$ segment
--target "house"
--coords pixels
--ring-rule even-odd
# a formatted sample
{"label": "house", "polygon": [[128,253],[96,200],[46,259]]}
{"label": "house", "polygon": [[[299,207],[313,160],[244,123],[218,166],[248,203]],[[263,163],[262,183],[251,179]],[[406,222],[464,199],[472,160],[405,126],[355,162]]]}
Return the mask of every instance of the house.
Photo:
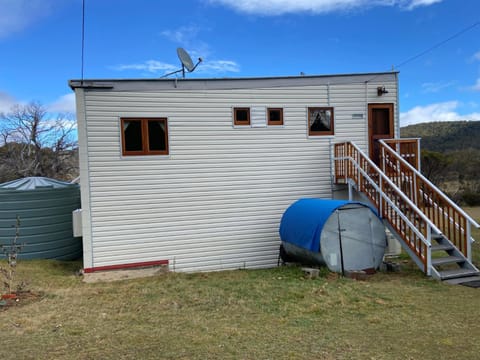
{"label": "house", "polygon": [[76,94],[80,160],[84,267],[86,272],[101,270],[165,264],[173,271],[204,271],[245,268],[265,268],[277,265],[280,240],[278,230],[282,214],[289,205],[299,198],[331,198],[333,189],[333,143],[351,141],[373,158],[379,157],[377,139],[399,137],[398,76],[396,72],[339,75],[220,79],[71,80],[69,84]]}

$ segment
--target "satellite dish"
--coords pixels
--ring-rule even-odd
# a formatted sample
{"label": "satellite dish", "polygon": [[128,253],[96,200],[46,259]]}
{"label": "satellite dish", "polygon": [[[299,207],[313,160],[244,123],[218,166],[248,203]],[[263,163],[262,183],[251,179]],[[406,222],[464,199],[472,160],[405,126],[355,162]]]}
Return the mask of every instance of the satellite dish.
{"label": "satellite dish", "polygon": [[189,54],[182,48],[177,48],[177,53],[178,57],[181,62],[182,65],[182,69],[174,71],[163,76],[160,78],[164,78],[177,73],[182,72],[182,75],[184,79],[185,77],[185,70],[186,68],[188,72],[193,72],[196,68],[202,61],[202,58],[198,58],[198,62],[194,65],[192,60]]}
{"label": "satellite dish", "polygon": [[179,47],[178,49],[177,47],[177,53],[178,57],[182,64],[182,66],[188,70],[188,72],[192,72],[193,71],[195,67],[192,60],[190,56],[183,48]]}

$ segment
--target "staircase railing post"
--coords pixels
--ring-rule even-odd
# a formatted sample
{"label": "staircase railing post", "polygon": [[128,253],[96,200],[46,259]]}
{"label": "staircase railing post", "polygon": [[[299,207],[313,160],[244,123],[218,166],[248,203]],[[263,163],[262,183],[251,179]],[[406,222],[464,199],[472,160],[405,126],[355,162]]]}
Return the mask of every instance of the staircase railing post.
{"label": "staircase railing post", "polygon": [[471,240],[471,225],[470,221],[467,220],[466,228],[467,246],[467,257],[469,261],[472,261],[472,257]]}
{"label": "staircase railing post", "polygon": [[382,218],[383,218],[383,180],[380,176],[379,178],[379,213]]}
{"label": "staircase railing post", "polygon": [[431,226],[427,224],[427,258],[426,265],[427,269],[426,270],[427,276],[431,276],[432,259],[431,244],[432,236],[432,231]]}
{"label": "staircase railing post", "polygon": [[386,168],[386,164],[385,153],[385,149],[382,143],[381,145],[380,143],[382,155],[382,169],[381,169],[385,174]]}
{"label": "staircase railing post", "polygon": [[418,139],[417,144],[417,154],[416,159],[417,169],[420,173],[421,171],[421,147],[420,143],[421,139]]}
{"label": "staircase railing post", "polygon": [[414,200],[414,204],[418,207],[419,207],[418,198],[417,178],[416,174],[412,172],[413,186],[412,195],[413,193]]}

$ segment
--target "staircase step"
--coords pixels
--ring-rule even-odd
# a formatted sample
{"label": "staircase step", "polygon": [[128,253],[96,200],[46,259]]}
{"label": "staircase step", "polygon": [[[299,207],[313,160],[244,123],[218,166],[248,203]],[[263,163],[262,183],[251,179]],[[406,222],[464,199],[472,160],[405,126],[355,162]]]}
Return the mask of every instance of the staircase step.
{"label": "staircase step", "polygon": [[431,237],[432,239],[437,240],[441,240],[445,239],[445,236],[441,234],[432,234]]}
{"label": "staircase step", "polygon": [[453,250],[454,248],[453,246],[447,243],[448,244],[444,244],[432,245],[431,250],[434,251],[438,251],[442,250],[446,251]]}
{"label": "staircase step", "polygon": [[446,283],[453,285],[458,285],[469,282],[474,281],[480,281],[480,275],[475,276],[474,274],[474,276],[470,276],[459,278],[455,278],[443,281]]}
{"label": "staircase step", "polygon": [[465,262],[465,259],[463,257],[457,256],[448,256],[444,257],[438,258],[433,258],[432,261],[432,265],[443,265],[447,264],[456,263]]}
{"label": "staircase step", "polygon": [[454,269],[452,270],[448,270],[440,271],[439,274],[441,279],[444,280],[457,278],[474,276],[480,274],[480,272],[474,269]]}

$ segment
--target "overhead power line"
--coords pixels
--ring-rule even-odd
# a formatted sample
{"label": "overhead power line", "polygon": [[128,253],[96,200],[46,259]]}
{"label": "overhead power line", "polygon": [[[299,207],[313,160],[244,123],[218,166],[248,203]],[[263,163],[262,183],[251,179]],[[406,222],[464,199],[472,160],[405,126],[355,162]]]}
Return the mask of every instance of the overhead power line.
{"label": "overhead power line", "polygon": [[405,60],[399,64],[394,67],[398,68],[417,59],[417,58],[421,57],[430,52],[438,48],[448,42],[454,39],[471,30],[479,25],[480,25],[480,21],[477,21],[451,36],[445,39],[425,50]]}

